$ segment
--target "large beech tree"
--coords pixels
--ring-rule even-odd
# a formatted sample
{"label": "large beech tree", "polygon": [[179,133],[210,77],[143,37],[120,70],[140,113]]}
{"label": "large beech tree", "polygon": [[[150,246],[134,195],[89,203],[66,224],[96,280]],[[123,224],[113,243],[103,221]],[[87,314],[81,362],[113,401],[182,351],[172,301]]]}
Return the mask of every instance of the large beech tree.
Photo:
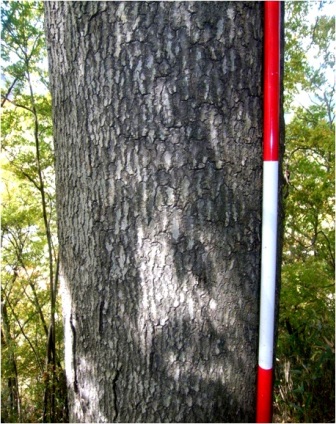
{"label": "large beech tree", "polygon": [[45,5],[53,106],[61,273],[65,324],[66,362],[71,422],[254,422],[258,326],[258,298],[260,255],[262,144],[262,36],[263,8],[260,2],[80,2],[48,1]]}

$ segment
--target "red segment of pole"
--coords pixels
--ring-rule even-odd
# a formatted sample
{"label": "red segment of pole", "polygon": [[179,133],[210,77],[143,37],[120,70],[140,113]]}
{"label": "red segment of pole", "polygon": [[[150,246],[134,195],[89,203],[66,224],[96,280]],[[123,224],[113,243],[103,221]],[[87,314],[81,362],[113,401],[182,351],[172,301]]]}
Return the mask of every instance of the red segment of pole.
{"label": "red segment of pole", "polygon": [[258,362],[256,423],[272,423],[273,375],[273,361],[275,298],[277,227],[278,180],[279,138],[280,92],[280,1],[265,1],[264,32],[264,111],[263,158],[264,162],[263,169],[263,197],[262,242],[260,311],[259,344],[259,357]]}
{"label": "red segment of pole", "polygon": [[259,366],[258,369],[257,399],[256,423],[268,423],[272,422],[272,408],[273,374],[273,369],[265,370]]}
{"label": "red segment of pole", "polygon": [[265,1],[264,46],[264,150],[263,155],[264,161],[278,161],[279,149],[279,125],[280,71],[280,1]]}

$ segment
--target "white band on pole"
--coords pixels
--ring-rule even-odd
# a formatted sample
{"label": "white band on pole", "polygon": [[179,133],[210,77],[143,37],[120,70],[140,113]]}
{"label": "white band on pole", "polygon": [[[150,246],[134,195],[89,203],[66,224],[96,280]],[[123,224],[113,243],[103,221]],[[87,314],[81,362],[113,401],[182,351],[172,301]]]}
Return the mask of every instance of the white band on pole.
{"label": "white band on pole", "polygon": [[264,369],[271,369],[273,365],[274,322],[275,294],[276,268],[277,225],[278,193],[278,161],[264,161],[263,168],[263,192],[262,251],[261,274],[261,293],[260,316],[259,353],[259,365]]}

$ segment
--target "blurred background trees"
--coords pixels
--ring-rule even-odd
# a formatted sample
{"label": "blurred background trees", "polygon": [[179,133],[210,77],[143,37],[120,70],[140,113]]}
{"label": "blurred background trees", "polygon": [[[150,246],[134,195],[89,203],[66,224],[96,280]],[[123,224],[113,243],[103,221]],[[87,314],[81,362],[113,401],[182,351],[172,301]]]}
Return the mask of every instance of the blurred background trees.
{"label": "blurred background trees", "polygon": [[[2,59],[1,92],[2,166],[2,289],[1,296],[2,314],[1,331],[2,353],[1,409],[3,422],[67,422],[67,414],[63,368],[63,335],[57,276],[57,242],[51,110],[43,26],[43,2],[12,1],[2,3],[1,21]],[[335,358],[334,270],[335,266],[334,206],[334,111],[334,85],[333,78],[335,43],[335,21],[330,2],[286,2],[285,46],[285,91],[286,141],[284,168],[287,184],[284,190],[285,220],[278,343],[277,350],[275,397],[275,420],[279,422],[334,422]]]}
{"label": "blurred background trees", "polygon": [[285,101],[286,125],[284,169],[288,185],[284,188],[285,230],[284,237],[276,375],[276,418],[285,422],[333,422],[335,404],[335,344],[334,281],[335,259],[334,196],[335,192],[334,179],[334,136],[335,132],[334,119],[334,85],[335,19],[330,12],[330,2],[286,2],[285,51]]}
{"label": "blurred background trees", "polygon": [[1,400],[2,422],[59,422],[66,414],[64,383],[62,368],[63,355],[62,336],[62,323],[57,292],[57,242],[51,112],[51,100],[48,88],[46,53],[43,26],[43,2],[3,2],[1,12],[2,33],[2,92],[1,96],[2,112],[2,243],[2,290],[1,294],[2,316],[1,338],[2,344],[2,393]]}

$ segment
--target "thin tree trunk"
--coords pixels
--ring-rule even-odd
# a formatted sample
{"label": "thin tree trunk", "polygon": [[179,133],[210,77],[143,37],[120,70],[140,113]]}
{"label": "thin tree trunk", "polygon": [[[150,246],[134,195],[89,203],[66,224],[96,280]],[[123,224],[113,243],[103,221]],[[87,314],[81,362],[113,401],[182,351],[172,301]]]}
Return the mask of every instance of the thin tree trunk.
{"label": "thin tree trunk", "polygon": [[[20,416],[20,404],[19,387],[18,380],[17,367],[15,355],[15,350],[13,344],[14,342],[10,330],[10,324],[5,301],[3,301],[1,307],[2,325],[4,332],[1,331],[3,348],[7,346],[8,352],[8,364],[9,376],[7,380],[9,395],[9,404],[2,403],[2,407],[4,410],[4,419],[7,413],[9,422],[14,422],[17,420],[21,421]],[[3,397],[5,397],[5,393],[2,393]]]}
{"label": "thin tree trunk", "polygon": [[57,201],[59,224],[60,262],[65,324],[66,364],[71,422],[254,422],[257,352],[261,201],[262,65],[262,5],[256,2],[46,2],[46,30],[48,39],[56,157]]}
{"label": "thin tree trunk", "polygon": [[50,322],[47,339],[46,368],[46,372],[48,376],[46,383],[44,399],[44,404],[43,421],[45,422],[47,418],[48,405],[49,407],[49,421],[54,423],[55,417],[55,384],[56,362],[55,322],[56,297],[54,275],[54,264],[52,240],[50,225],[48,218],[45,187],[41,164],[41,151],[39,129],[39,121],[35,102],[35,98],[30,76],[29,63],[29,59],[27,56],[26,61],[26,74],[30,92],[31,106],[34,119],[34,135],[36,159],[37,170],[41,197],[42,212],[48,249],[49,273],[49,287],[50,309]]}

